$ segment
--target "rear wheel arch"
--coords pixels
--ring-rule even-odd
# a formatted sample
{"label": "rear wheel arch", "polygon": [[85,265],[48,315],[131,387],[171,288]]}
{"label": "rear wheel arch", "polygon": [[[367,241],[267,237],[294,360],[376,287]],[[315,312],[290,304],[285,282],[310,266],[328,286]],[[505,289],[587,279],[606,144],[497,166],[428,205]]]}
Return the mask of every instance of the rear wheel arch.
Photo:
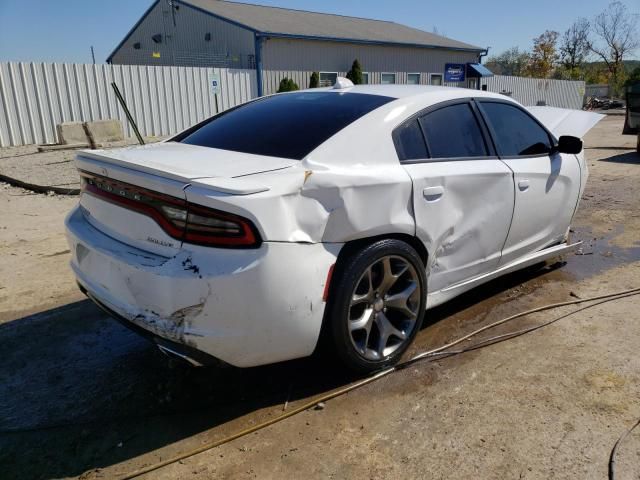
{"label": "rear wheel arch", "polygon": [[[428,262],[429,253],[423,242],[415,236],[404,233],[391,233],[357,239],[346,242],[339,253],[332,271],[328,290],[327,291],[327,301],[332,298],[335,283],[333,280],[337,278],[342,274],[342,268],[345,266],[347,259],[369,246],[381,240],[393,239],[402,241],[412,247],[419,254],[425,270]],[[324,329],[325,320],[323,318],[323,324],[322,328]]]}
{"label": "rear wheel arch", "polygon": [[426,269],[429,254],[423,242],[415,236],[404,233],[392,233],[382,235],[352,240],[346,243],[340,251],[336,263],[336,270],[342,263],[343,265],[346,258],[376,242],[387,239],[394,239],[402,241],[406,243],[416,250],[422,261]]}

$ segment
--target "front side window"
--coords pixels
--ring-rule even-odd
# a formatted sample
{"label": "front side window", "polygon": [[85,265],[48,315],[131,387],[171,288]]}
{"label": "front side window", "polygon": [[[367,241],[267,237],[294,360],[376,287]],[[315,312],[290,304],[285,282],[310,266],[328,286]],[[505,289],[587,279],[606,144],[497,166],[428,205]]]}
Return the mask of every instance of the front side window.
{"label": "front side window", "polygon": [[552,144],[548,133],[532,118],[526,113],[514,106],[503,103],[481,102],[481,107],[492,127],[499,152],[503,156],[547,155],[551,152]]}
{"label": "front side window", "polygon": [[329,87],[334,86],[337,80],[337,73],[333,72],[320,72],[319,77],[319,86],[322,87]]}
{"label": "front side window", "polygon": [[396,74],[394,73],[382,73],[381,76],[381,84],[395,84],[396,82]]}
{"label": "front side window", "polygon": [[426,139],[430,158],[450,158],[483,157],[488,155],[483,136],[473,111],[468,103],[463,103],[444,107],[429,113],[419,119]]}
{"label": "front side window", "polygon": [[314,92],[298,92],[265,97],[226,111],[186,131],[173,139],[182,143],[252,154],[300,160],[339,131],[366,114],[393,100],[385,96],[354,93]]}

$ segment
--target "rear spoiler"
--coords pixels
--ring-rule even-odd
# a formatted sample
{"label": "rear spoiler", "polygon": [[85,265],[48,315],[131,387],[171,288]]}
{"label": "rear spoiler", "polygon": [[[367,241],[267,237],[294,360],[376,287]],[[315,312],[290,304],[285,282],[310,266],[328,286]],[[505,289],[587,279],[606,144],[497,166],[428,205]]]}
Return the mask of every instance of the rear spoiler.
{"label": "rear spoiler", "polygon": [[[260,180],[255,178],[250,175],[238,177],[205,177],[193,179],[172,173],[163,171],[161,177],[177,181],[185,185],[203,186],[221,193],[233,195],[247,195],[269,191],[271,188]],[[75,158],[75,164],[78,169],[95,173],[101,175],[105,175],[104,171],[116,168],[158,176],[160,172],[156,169],[143,165],[133,165],[129,162],[123,161],[103,151],[82,150]]]}
{"label": "rear spoiler", "polygon": [[532,114],[548,129],[558,138],[564,135],[569,135],[581,138],[601,120],[605,117],[605,115],[579,110],[565,109],[553,107],[526,107],[528,111]]}
{"label": "rear spoiler", "polygon": [[212,177],[208,178],[201,178],[190,181],[190,184],[196,186],[202,186],[223,193],[233,195],[247,195],[269,191],[270,187],[265,185],[258,180],[248,177],[225,178],[221,177]]}

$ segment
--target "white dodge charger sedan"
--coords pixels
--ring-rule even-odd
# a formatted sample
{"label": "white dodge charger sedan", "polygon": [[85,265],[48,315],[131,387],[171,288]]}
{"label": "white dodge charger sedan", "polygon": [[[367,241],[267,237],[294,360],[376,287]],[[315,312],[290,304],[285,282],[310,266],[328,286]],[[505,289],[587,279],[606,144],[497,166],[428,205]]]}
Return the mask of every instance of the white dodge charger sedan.
{"label": "white dodge charger sedan", "polygon": [[74,271],[81,289],[107,313],[154,340],[163,351],[202,366],[216,359],[242,368],[308,356],[314,351],[322,333],[345,366],[363,373],[396,363],[419,331],[426,310],[489,280],[569,250],[568,232],[588,175],[580,138],[600,119],[596,114],[542,107],[526,109],[506,96],[458,88],[414,86],[351,86],[341,79],[334,88],[301,91],[261,98],[221,113],[163,142],[138,147],[80,152],[75,161],[83,181],[80,201],[66,221]]}

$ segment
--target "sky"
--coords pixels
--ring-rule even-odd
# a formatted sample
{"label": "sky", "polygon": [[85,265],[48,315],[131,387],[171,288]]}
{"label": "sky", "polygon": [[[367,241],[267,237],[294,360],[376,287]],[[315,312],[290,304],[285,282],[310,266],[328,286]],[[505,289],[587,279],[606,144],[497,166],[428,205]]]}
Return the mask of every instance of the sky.
{"label": "sky", "polygon": [[[592,18],[607,7],[609,0],[458,0],[454,1],[414,0],[254,0],[242,2],[388,20],[428,31],[434,31],[452,38],[482,47],[491,47],[491,53],[498,53],[513,46],[529,49],[533,38],[548,29],[564,32],[578,16]],[[102,63],[151,4],[153,0],[0,0],[0,61],[92,62],[90,48],[94,46],[97,63]],[[640,0],[624,0],[631,13],[640,14]],[[640,58],[640,52],[636,52],[635,58]]]}

